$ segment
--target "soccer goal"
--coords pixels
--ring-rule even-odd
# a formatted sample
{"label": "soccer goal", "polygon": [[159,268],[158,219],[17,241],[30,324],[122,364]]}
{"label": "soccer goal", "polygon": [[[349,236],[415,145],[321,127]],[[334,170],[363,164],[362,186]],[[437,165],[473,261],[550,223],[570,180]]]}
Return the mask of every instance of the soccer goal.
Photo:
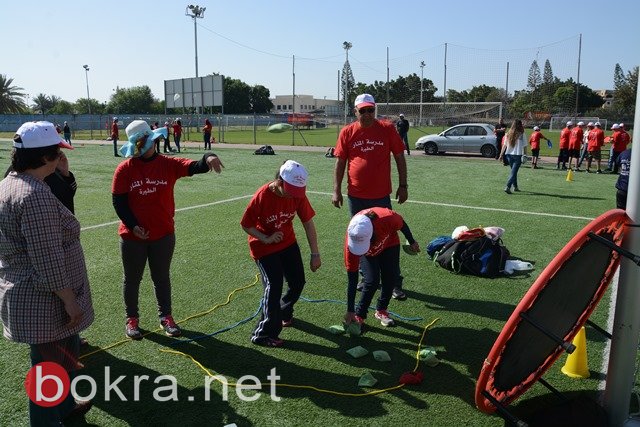
{"label": "soccer goal", "polygon": [[597,123],[595,122],[600,122],[602,129],[608,129],[608,119],[601,119],[598,117],[580,117],[576,118],[575,116],[552,116],[549,125],[549,131],[559,131],[563,129],[568,121],[572,121],[575,125],[580,121],[584,122],[585,126],[590,122]]}
{"label": "soccer goal", "polygon": [[451,102],[441,103],[377,103],[377,116],[381,118],[386,118],[393,121],[397,120],[399,114],[404,114],[405,118],[409,121],[411,126],[415,128],[437,126],[450,126],[461,123],[472,122],[480,122],[497,123],[502,113],[502,103],[498,102]]}

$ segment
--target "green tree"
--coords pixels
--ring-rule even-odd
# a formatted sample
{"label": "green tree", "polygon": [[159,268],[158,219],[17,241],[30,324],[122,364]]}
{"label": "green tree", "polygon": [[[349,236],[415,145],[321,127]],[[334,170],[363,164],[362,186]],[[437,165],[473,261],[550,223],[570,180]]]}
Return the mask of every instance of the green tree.
{"label": "green tree", "polygon": [[533,91],[542,83],[540,69],[536,59],[531,64],[527,81],[527,88],[532,91]]}
{"label": "green tree", "polygon": [[12,86],[13,80],[12,78],[7,78],[5,74],[0,74],[0,114],[17,114],[25,112],[28,110],[25,100],[26,95],[22,92],[24,89],[16,86]]}
{"label": "green tree", "polygon": [[238,79],[232,79],[228,77],[224,77],[224,110],[225,114],[243,114],[251,111],[250,98],[251,100],[251,87],[247,84]]}
{"label": "green tree", "polygon": [[552,68],[549,60],[547,58],[545,61],[543,75],[542,80],[542,84],[546,86],[549,86],[553,84],[554,80],[554,78]]}
{"label": "green tree", "polygon": [[112,113],[121,114],[125,113],[130,114],[148,114],[156,112],[157,106],[154,109],[154,104],[159,102],[153,95],[150,88],[145,85],[129,88],[118,88],[112,96],[106,108],[106,113]]}
{"label": "green tree", "polygon": [[49,110],[50,114],[74,114],[76,110],[76,108],[74,104],[64,100],[59,100],[61,101],[56,102],[54,106]]}
{"label": "green tree", "polygon": [[613,76],[614,84],[614,90],[617,90],[625,85],[625,76],[622,68],[619,63],[615,63],[614,74],[614,78]]}
{"label": "green tree", "polygon": [[250,91],[250,97],[249,101],[253,108],[253,112],[258,113],[267,113],[271,111],[274,107],[273,102],[269,99],[270,95],[270,91],[265,87],[261,85],[254,85]]}
{"label": "green tree", "polygon": [[[103,114],[105,109],[105,105],[101,103],[97,100],[92,98],[88,100],[85,98],[78,98],[74,104],[74,113],[79,114],[88,114],[90,110],[92,114]],[[90,104],[90,109],[88,108]]]}
{"label": "green tree", "polygon": [[53,108],[54,104],[52,101],[51,97],[50,97],[43,93],[40,93],[34,97],[32,101],[33,103],[32,107],[35,112],[43,115],[48,114],[51,109]]}
{"label": "green tree", "polygon": [[348,60],[346,60],[343,66],[341,77],[341,90],[343,97],[343,101],[346,99],[349,106],[354,100],[351,96],[352,93],[354,93],[353,89],[355,86],[355,81],[352,70],[350,64]]}
{"label": "green tree", "polygon": [[617,110],[626,111],[628,115],[631,111],[635,112],[635,104],[637,91],[639,67],[637,66],[627,72],[622,81],[616,88],[614,94],[614,104]]}

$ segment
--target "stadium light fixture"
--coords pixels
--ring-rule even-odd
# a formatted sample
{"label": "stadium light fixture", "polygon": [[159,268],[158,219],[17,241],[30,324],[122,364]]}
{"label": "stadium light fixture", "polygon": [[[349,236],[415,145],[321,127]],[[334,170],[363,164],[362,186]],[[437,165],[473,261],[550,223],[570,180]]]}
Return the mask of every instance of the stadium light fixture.
{"label": "stadium light fixture", "polygon": [[207,7],[202,7],[195,5],[189,4],[185,11],[185,15],[190,17],[193,19],[194,27],[195,49],[195,77],[198,77],[198,58],[197,37],[197,30],[196,19],[198,18],[202,19],[204,17],[204,13]]}
{"label": "stadium light fixture", "polygon": [[83,67],[85,71],[86,82],[87,96],[88,108],[89,116],[90,132],[90,136],[91,140],[93,138],[92,131],[91,107],[89,89],[88,76],[88,72],[90,68],[86,63]]}

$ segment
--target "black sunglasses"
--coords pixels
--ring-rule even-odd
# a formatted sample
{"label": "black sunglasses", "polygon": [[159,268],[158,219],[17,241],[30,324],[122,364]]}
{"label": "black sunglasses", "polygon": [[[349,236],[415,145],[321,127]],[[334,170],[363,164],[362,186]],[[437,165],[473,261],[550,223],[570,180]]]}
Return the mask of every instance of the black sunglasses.
{"label": "black sunglasses", "polygon": [[375,112],[375,108],[373,107],[368,107],[366,108],[357,109],[360,114],[370,113],[374,113]]}

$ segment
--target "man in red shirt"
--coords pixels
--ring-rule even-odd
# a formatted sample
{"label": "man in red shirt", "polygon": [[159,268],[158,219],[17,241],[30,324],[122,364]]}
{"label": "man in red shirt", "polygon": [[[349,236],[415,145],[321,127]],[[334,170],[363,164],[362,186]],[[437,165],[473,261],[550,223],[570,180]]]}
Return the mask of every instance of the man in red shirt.
{"label": "man in red shirt", "polygon": [[[584,133],[583,129],[584,125],[584,122],[580,121],[576,124],[578,125],[572,129],[569,139],[569,168],[575,170],[577,169],[579,161],[580,155],[580,147],[583,141],[583,137]],[[572,168],[573,159],[575,159],[575,168]]]}
{"label": "man in red shirt", "polygon": [[590,173],[590,167],[593,159],[595,158],[597,163],[597,169],[596,173],[602,173],[601,166],[601,148],[604,144],[604,132],[601,128],[601,124],[597,121],[595,124],[595,129],[589,133],[588,156],[587,167],[586,172]]}
{"label": "man in red shirt", "polygon": [[555,169],[560,169],[562,163],[562,170],[567,170],[566,164],[569,154],[569,143],[571,132],[572,127],[573,129],[573,121],[568,121],[565,128],[561,132],[559,142],[559,152],[557,162],[557,168]]}
{"label": "man in red shirt", "polygon": [[114,154],[115,157],[121,157],[118,153],[117,143],[119,138],[118,118],[114,116],[111,128],[111,132],[110,136],[113,142]]}
{"label": "man in red shirt", "polygon": [[[336,157],[332,202],[335,207],[340,208],[343,204],[343,197],[341,187],[345,171],[347,169],[347,197],[351,216],[364,209],[378,207],[392,208],[390,194],[392,192],[391,177],[390,155],[393,155],[397,167],[399,182],[395,196],[400,205],[408,199],[407,168],[404,153],[404,144],[396,130],[393,123],[377,120],[375,116],[375,100],[371,94],[362,94],[356,97],[354,110],[357,120],[343,128],[339,135],[334,153]],[[400,275],[393,293],[394,298],[405,300],[406,296],[402,290],[402,277]]]}
{"label": "man in red shirt", "polygon": [[619,156],[622,152],[626,150],[627,146],[630,142],[630,137],[624,128],[624,123],[620,123],[614,131],[611,139],[612,145],[611,157],[610,155],[607,171],[611,171],[617,174],[618,172],[618,166],[616,161]]}

